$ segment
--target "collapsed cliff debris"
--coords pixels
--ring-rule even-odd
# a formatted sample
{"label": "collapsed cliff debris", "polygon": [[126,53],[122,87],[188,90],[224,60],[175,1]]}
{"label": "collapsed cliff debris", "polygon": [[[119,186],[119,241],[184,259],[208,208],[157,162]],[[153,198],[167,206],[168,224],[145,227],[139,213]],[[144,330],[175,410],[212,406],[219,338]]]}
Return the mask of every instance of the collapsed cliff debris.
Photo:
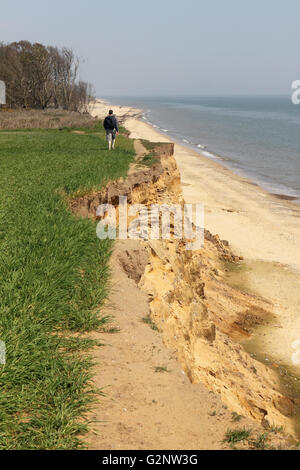
{"label": "collapsed cliff debris", "polygon": [[[150,240],[140,241],[137,249],[125,252],[120,261],[120,267],[149,295],[149,304],[152,320],[160,331],[167,347],[176,350],[179,362],[192,383],[202,382],[212,391],[221,395],[223,402],[234,412],[252,418],[266,426],[283,426],[287,432],[293,434],[293,425],[290,418],[293,414],[293,402],[281,394],[279,379],[273,371],[250,356],[238,342],[250,335],[253,326],[265,323],[272,319],[272,305],[261,298],[230,287],[226,281],[224,262],[236,263],[240,260],[232,252],[227,242],[205,230],[205,243],[203,249],[196,251],[186,251],[184,241],[172,238],[168,240]],[[101,191],[73,200],[70,204],[72,211],[78,215],[95,219],[97,207],[101,204],[111,204],[118,209],[119,196],[127,196],[128,204],[183,204],[180,177],[173,154],[173,147],[169,144],[159,144],[155,149],[155,163],[151,166],[132,169],[127,179],[109,183]]]}

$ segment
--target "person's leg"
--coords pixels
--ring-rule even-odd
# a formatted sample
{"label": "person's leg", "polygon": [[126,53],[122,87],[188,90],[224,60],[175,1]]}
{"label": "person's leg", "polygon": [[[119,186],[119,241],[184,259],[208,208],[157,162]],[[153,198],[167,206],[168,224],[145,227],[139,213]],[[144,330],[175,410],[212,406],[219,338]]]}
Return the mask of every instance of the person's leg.
{"label": "person's leg", "polygon": [[106,138],[108,145],[109,150],[111,150],[112,144],[112,134],[111,132],[107,132],[106,134]]}
{"label": "person's leg", "polygon": [[115,147],[116,136],[116,132],[114,131],[113,130],[112,137],[112,149],[116,148]]}

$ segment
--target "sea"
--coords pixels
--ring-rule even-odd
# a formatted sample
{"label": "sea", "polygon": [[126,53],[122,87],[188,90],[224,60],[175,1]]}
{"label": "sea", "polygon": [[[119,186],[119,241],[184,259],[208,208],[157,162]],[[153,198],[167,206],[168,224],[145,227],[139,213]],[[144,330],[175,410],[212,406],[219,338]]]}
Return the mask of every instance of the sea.
{"label": "sea", "polygon": [[192,148],[207,157],[217,161],[239,174],[249,178],[269,192],[294,198],[296,202],[300,202],[300,105],[293,104],[290,96],[238,96],[108,96],[104,98],[112,103],[144,109],[142,119],[177,142]]}

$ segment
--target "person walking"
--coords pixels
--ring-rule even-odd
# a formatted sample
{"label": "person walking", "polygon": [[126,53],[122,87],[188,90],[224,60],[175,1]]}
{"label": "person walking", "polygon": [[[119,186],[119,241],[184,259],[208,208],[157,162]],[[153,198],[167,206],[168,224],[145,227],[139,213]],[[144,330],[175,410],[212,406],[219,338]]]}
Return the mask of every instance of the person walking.
{"label": "person walking", "polygon": [[109,110],[109,114],[105,119],[103,125],[106,131],[106,138],[108,145],[109,150],[114,149],[115,147],[116,136],[119,132],[118,123],[117,119],[113,112],[113,110]]}

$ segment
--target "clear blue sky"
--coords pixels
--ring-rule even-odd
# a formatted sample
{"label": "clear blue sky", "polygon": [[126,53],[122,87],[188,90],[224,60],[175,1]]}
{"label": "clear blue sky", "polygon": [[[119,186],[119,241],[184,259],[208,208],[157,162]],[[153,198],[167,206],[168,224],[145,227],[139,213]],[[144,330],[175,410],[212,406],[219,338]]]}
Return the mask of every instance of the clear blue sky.
{"label": "clear blue sky", "polygon": [[81,72],[82,78],[94,83],[98,96],[116,94],[187,94],[260,93],[289,94],[292,80],[300,79],[300,0],[98,0],[15,0],[0,3],[0,40],[6,42],[24,39],[52,45],[72,47],[85,61]]}

